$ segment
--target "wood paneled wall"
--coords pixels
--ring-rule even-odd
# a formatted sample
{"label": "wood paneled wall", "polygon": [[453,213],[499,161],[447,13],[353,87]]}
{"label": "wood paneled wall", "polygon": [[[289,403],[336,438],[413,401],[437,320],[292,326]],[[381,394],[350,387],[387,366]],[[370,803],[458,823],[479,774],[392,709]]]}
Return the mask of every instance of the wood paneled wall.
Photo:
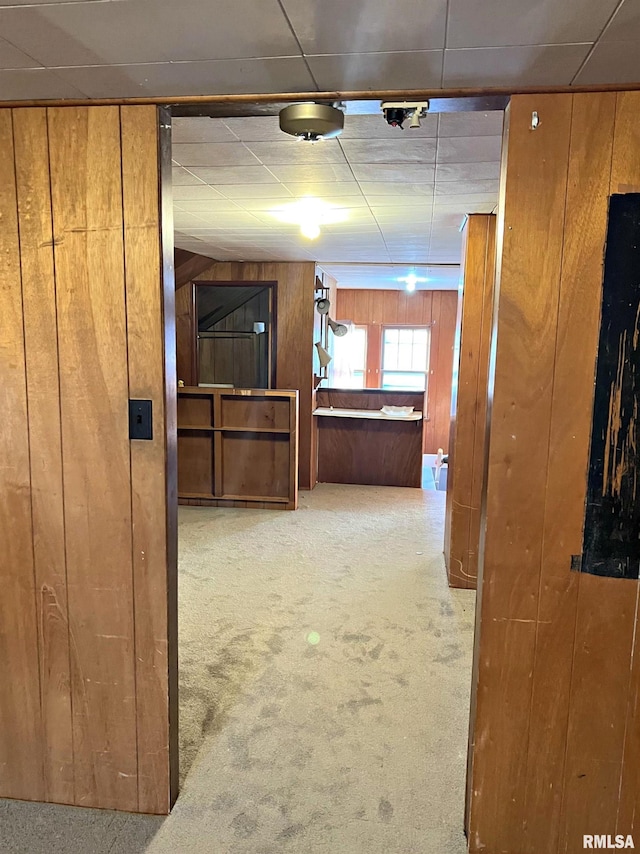
{"label": "wood paneled wall", "polygon": [[[0,345],[0,400],[4,419],[0,445],[0,520],[4,543],[0,557],[0,634],[3,642],[0,658],[0,796],[164,814],[171,804],[170,737],[169,671],[178,667],[167,597],[175,586],[175,529],[174,505],[168,498],[176,465],[165,437],[176,421],[171,402],[173,283],[163,287],[158,157],[160,129],[155,107],[60,108],[0,110],[0,313],[3,329]],[[154,406],[154,440],[129,442],[128,397],[151,398]]]}
{"label": "wood paneled wall", "polygon": [[[583,849],[583,834],[630,834],[640,832],[640,658],[635,640],[638,624],[638,580],[596,577],[571,570],[572,556],[582,553],[584,515],[609,194],[640,191],[640,92],[514,96],[509,109],[507,155],[498,228],[497,325],[486,502],[486,536],[479,580],[479,627],[475,650],[472,719],[473,760],[469,785],[469,840],[472,853],[575,854]],[[541,119],[536,131],[531,130],[532,111]]]}
{"label": "wood paneled wall", "polygon": [[453,388],[449,445],[444,553],[450,587],[476,589],[480,530],[480,512],[485,465],[489,356],[491,339],[495,267],[495,235],[496,217],[492,214],[472,214],[467,219],[464,230],[461,275],[463,290],[459,305],[459,318],[456,339],[454,373],[458,376]]}
{"label": "wood paneled wall", "polygon": [[[277,281],[277,309],[276,382],[277,388],[299,390],[299,488],[308,489],[315,485],[315,467],[312,461],[312,452],[313,339],[315,266],[313,262],[294,263],[212,262],[207,268],[192,280],[207,281]],[[178,377],[188,385],[195,384],[196,378],[191,375],[193,338],[192,323],[191,288],[189,282],[176,291],[176,305]]]}
{"label": "wood paneled wall", "polygon": [[[403,290],[344,289],[338,288],[336,319],[369,326],[368,347],[376,350],[378,364],[381,344],[381,326],[397,324],[431,325],[430,373],[427,400],[427,420],[424,431],[424,453],[436,453],[439,447],[448,450],[450,417],[453,354],[458,298],[458,291],[417,291],[410,294]],[[369,377],[368,387],[376,387],[379,383],[379,377]]]}

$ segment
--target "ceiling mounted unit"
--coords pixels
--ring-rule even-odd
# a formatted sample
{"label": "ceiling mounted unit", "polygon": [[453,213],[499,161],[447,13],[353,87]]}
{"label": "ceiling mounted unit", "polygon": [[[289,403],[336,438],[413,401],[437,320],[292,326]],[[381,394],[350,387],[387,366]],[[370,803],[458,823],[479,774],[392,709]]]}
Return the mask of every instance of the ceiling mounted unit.
{"label": "ceiling mounted unit", "polygon": [[344,114],[342,110],[332,106],[313,103],[304,103],[300,104],[292,104],[280,111],[279,116],[279,122],[281,130],[286,133],[308,142],[316,142],[322,139],[328,139],[336,137],[341,133],[344,127]]}

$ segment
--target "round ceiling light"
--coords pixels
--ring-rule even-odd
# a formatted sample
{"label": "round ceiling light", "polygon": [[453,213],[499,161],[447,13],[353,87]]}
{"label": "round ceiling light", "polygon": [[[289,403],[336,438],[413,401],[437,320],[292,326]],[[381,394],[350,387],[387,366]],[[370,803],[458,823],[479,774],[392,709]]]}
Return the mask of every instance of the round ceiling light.
{"label": "round ceiling light", "polygon": [[313,103],[303,103],[286,106],[279,114],[279,122],[281,130],[286,133],[308,142],[315,142],[321,139],[328,139],[336,137],[341,133],[344,127],[344,113],[339,109],[332,106]]}

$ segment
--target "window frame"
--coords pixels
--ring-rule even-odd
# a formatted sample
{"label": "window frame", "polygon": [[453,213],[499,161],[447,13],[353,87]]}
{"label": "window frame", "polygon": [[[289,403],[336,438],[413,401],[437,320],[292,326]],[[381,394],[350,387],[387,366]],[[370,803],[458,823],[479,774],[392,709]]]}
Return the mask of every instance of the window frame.
{"label": "window frame", "polygon": [[[429,379],[431,371],[431,366],[432,324],[392,323],[380,324],[379,388],[382,390],[395,391],[423,391],[426,397],[429,390]],[[396,388],[385,388],[384,383],[384,379],[385,369],[384,365],[385,335],[388,330],[402,330],[424,330],[427,332],[426,357],[426,367],[424,371],[408,371],[394,370],[387,368],[385,373],[396,373],[424,375],[424,389]]]}

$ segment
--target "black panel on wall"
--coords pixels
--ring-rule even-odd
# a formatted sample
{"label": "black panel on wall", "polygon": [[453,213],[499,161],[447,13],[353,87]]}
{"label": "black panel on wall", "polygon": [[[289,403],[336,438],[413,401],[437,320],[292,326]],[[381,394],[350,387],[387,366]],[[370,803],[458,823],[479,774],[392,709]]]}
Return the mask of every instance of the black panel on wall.
{"label": "black panel on wall", "polygon": [[602,576],[638,578],[640,569],[640,504],[638,491],[640,479],[640,438],[638,424],[640,404],[640,193],[611,196],[604,270],[601,328],[598,351],[582,558],[578,562],[583,572]]}

